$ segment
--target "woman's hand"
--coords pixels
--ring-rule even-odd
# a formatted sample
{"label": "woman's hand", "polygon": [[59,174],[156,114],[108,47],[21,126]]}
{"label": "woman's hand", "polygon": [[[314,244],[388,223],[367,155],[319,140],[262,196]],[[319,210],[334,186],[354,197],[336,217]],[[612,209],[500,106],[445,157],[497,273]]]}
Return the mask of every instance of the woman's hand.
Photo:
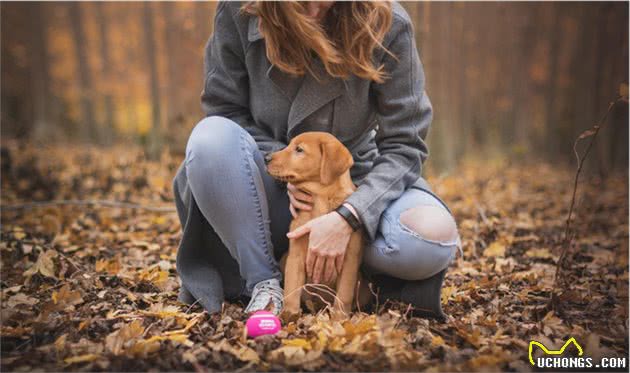
{"label": "woman's hand", "polygon": [[309,211],[313,209],[312,208],[313,199],[311,195],[299,189],[294,185],[290,183],[287,183],[287,193],[289,197],[290,203],[289,209],[293,217],[297,217],[297,210],[305,210]]}
{"label": "woman's hand", "polygon": [[309,246],[307,251],[306,266],[308,277],[312,279],[314,283],[327,282],[333,282],[341,272],[344,260],[345,252],[351,236],[353,232],[350,226],[340,214],[333,212],[323,215],[312,220],[291,232],[287,233],[287,237],[291,239],[300,237],[308,233],[309,235]]}

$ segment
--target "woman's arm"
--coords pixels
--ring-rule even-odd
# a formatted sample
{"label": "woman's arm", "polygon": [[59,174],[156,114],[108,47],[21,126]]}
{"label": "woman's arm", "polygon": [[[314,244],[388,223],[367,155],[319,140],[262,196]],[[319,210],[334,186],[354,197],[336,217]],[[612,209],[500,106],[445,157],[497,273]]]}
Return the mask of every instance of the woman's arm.
{"label": "woman's arm", "polygon": [[207,43],[205,49],[205,82],[201,97],[202,107],[207,116],[217,115],[229,118],[247,130],[255,140],[263,152],[274,151],[286,145],[274,139],[264,129],[257,126],[252,117],[249,107],[249,77],[245,64],[243,40],[237,29],[234,19],[239,14],[232,14],[233,9],[225,2],[220,2],[217,7],[214,23],[214,31]]}
{"label": "woman's arm", "polygon": [[385,52],[383,60],[385,70],[390,77],[382,84],[373,83],[372,88],[380,117],[376,138],[379,155],[374,162],[373,167],[358,188],[346,201],[355,208],[370,238],[374,240],[381,214],[390,203],[397,198],[420,177],[422,164],[428,155],[428,149],[424,141],[432,120],[432,106],[425,92],[425,76],[418,54],[410,20],[404,20],[399,31],[391,30],[396,33],[387,49],[394,54],[395,58]]}

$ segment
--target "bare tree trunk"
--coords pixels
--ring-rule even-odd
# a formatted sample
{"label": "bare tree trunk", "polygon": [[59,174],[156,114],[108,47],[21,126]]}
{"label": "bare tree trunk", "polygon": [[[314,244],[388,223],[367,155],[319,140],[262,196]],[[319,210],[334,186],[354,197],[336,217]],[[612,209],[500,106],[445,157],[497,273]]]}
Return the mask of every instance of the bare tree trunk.
{"label": "bare tree trunk", "polygon": [[50,100],[48,62],[46,35],[46,18],[42,16],[42,8],[46,6],[45,3],[29,3],[27,7],[30,11],[30,17],[28,17],[31,23],[29,30],[30,35],[29,40],[30,44],[29,49],[29,62],[33,109],[33,119],[31,137],[36,141],[40,141],[48,139],[51,134]]}
{"label": "bare tree trunk", "polygon": [[557,96],[559,80],[559,45],[561,37],[561,30],[560,26],[561,18],[561,14],[560,5],[553,3],[548,4],[552,7],[551,28],[549,36],[550,40],[550,53],[551,57],[549,65],[549,71],[547,88],[545,97],[546,135],[546,150],[549,156],[554,156],[558,149],[559,134],[556,130],[558,126],[558,119],[557,110],[560,101]]}
{"label": "bare tree trunk", "polygon": [[457,14],[456,24],[457,28],[454,38],[454,43],[457,47],[458,55],[454,62],[458,65],[452,75],[456,78],[452,92],[456,98],[457,112],[456,133],[453,133],[454,138],[453,145],[455,148],[450,150],[453,154],[454,161],[457,162],[461,159],[464,153],[466,145],[466,138],[465,134],[468,127],[469,119],[469,114],[468,97],[466,79],[466,68],[468,65],[467,57],[468,58],[467,40],[468,32],[466,25],[468,4],[462,3],[454,3]]}
{"label": "bare tree trunk", "polygon": [[82,21],[80,3],[76,2],[68,3],[69,9],[70,20],[76,54],[78,70],[78,77],[80,88],[81,122],[79,125],[84,138],[94,141],[99,141],[98,130],[95,120],[92,96],[93,98],[93,86],[87,54],[85,34],[82,25]]}
{"label": "bare tree trunk", "polygon": [[166,119],[167,129],[182,116],[183,102],[183,98],[179,91],[182,83],[180,77],[181,66],[184,64],[179,57],[181,52],[177,40],[177,35],[175,31],[178,29],[177,20],[171,16],[176,10],[174,4],[170,2],[163,2],[161,10],[163,15],[167,15],[164,18],[166,30],[164,34],[165,50],[170,52],[165,56],[167,67],[166,85],[168,88],[166,93],[167,103],[167,112]]}
{"label": "bare tree trunk", "polygon": [[148,136],[146,152],[149,159],[158,159],[162,145],[162,138],[161,111],[159,86],[159,79],[157,67],[157,59],[155,35],[153,20],[153,8],[154,4],[149,2],[144,2],[143,23],[145,34],[145,40],[146,52],[150,75],[150,84],[152,107],[152,125]]}
{"label": "bare tree trunk", "polygon": [[[105,16],[106,7],[106,3],[102,2],[96,2],[96,16],[99,28],[100,40],[101,41],[100,48],[102,67],[101,73],[103,77],[107,81],[112,78],[111,69],[111,62],[109,50],[108,31],[107,20]],[[110,91],[106,89],[103,95],[105,116],[102,134],[102,142],[108,145],[112,143],[115,136],[113,99]]]}
{"label": "bare tree trunk", "polygon": [[538,4],[515,3],[514,5],[519,7],[519,11],[521,19],[519,31],[520,35],[517,46],[518,50],[516,54],[518,58],[513,67],[512,73],[513,77],[514,101],[512,123],[509,124],[514,127],[515,142],[526,151],[530,151],[532,144],[528,131],[528,126],[530,126],[531,117],[528,118],[527,111],[533,109],[532,101],[527,99],[534,93],[531,86],[531,79],[528,78],[529,73],[528,69],[532,61],[532,35],[534,35],[536,26],[535,21],[536,10],[529,7],[538,7]]}

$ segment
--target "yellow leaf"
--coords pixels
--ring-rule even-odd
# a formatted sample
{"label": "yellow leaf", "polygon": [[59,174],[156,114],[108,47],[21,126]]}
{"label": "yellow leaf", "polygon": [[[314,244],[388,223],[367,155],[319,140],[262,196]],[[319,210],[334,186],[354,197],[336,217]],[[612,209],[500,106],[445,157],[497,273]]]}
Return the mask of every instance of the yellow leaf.
{"label": "yellow leaf", "polygon": [[163,291],[168,281],[168,272],[161,270],[158,268],[153,268],[153,269],[141,271],[139,275],[139,279],[150,282],[157,287]]}
{"label": "yellow leaf", "polygon": [[441,301],[443,304],[448,302],[449,298],[457,291],[457,288],[454,286],[448,286],[442,288],[441,297]]}
{"label": "yellow leaf", "polygon": [[151,306],[148,310],[141,310],[140,313],[147,315],[162,318],[169,318],[181,316],[182,317],[188,316],[182,313],[181,313],[178,307],[173,305],[165,306],[160,303],[156,303]]}
{"label": "yellow leaf", "polygon": [[139,341],[131,346],[128,350],[129,355],[136,356],[145,357],[150,354],[159,350],[160,348],[160,342],[162,339],[158,337],[153,337],[148,339]]}
{"label": "yellow leaf", "polygon": [[54,345],[56,349],[58,352],[63,351],[63,350],[65,346],[67,337],[67,333],[62,335],[55,340]]}
{"label": "yellow leaf", "polygon": [[167,222],[167,218],[164,216],[156,216],[152,219],[153,224],[157,225],[161,225],[166,223]]}
{"label": "yellow leaf", "polygon": [[71,357],[64,359],[65,364],[70,364],[86,362],[90,362],[95,360],[99,358],[100,356],[101,355],[93,354],[83,354],[85,355],[80,355]]}
{"label": "yellow leaf", "polygon": [[111,275],[115,275],[119,273],[121,268],[121,264],[118,256],[117,257],[109,260],[105,259],[100,259],[96,261],[95,266],[95,270],[98,272],[105,272]]}
{"label": "yellow leaf", "polygon": [[344,322],[343,327],[346,333],[346,338],[350,340],[355,336],[364,334],[368,332],[373,329],[376,324],[376,318],[375,314],[370,316],[366,317],[361,320],[355,324],[350,321]]}
{"label": "yellow leaf", "polygon": [[324,349],[326,346],[328,342],[328,337],[324,332],[320,330],[317,335],[317,344],[319,349]]}
{"label": "yellow leaf", "polygon": [[332,339],[328,345],[328,349],[331,351],[342,351],[344,346],[347,342],[346,338],[342,337],[337,337]]}
{"label": "yellow leaf", "polygon": [[484,250],[483,255],[486,257],[504,257],[505,255],[506,248],[504,243],[497,241],[495,241],[491,244]]}
{"label": "yellow leaf", "polygon": [[188,321],[183,329],[174,330],[165,332],[164,335],[172,335],[177,334],[186,333],[199,321],[200,317],[198,316]]}
{"label": "yellow leaf", "polygon": [[282,340],[283,345],[286,346],[300,347],[306,350],[310,350],[312,347],[311,343],[308,340],[300,338],[295,338],[297,339],[286,339]]}
{"label": "yellow leaf", "polygon": [[552,258],[553,256],[548,249],[544,248],[540,249],[531,249],[526,252],[525,255],[529,257],[540,258]]}
{"label": "yellow leaf", "polygon": [[89,326],[89,324],[91,320],[85,320],[81,322],[78,327],[78,331],[80,331],[84,329],[88,324]]}
{"label": "yellow leaf", "polygon": [[440,336],[433,336],[431,341],[431,345],[435,347],[437,346],[441,346],[445,343],[442,337]]}

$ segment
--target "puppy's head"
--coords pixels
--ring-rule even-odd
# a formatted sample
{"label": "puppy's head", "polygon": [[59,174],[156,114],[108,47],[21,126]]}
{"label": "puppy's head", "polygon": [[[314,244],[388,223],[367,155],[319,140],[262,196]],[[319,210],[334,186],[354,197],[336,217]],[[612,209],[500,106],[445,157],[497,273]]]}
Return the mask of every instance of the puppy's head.
{"label": "puppy's head", "polygon": [[331,184],[353,166],[353,158],[347,148],[331,134],[323,132],[306,132],[294,138],[287,147],[282,150],[267,155],[265,159],[268,171],[271,176],[277,179],[295,184],[303,182],[316,182],[325,185]]}

